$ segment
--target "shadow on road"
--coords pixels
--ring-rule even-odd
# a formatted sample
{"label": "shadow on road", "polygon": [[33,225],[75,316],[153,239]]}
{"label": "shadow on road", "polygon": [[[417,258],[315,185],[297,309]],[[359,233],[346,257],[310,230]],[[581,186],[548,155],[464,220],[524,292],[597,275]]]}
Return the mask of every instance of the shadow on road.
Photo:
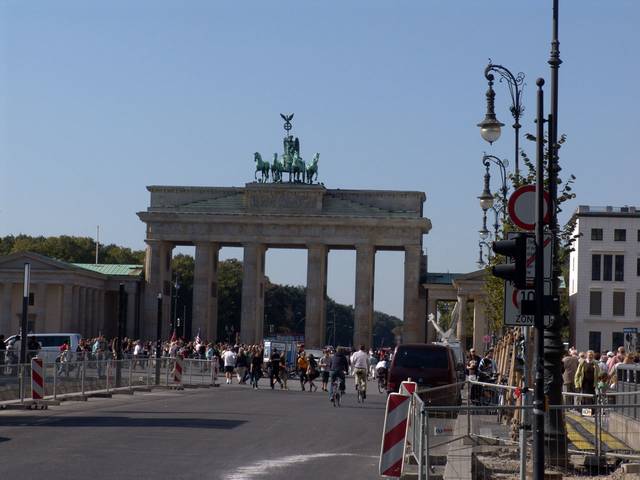
{"label": "shadow on road", "polygon": [[195,418],[137,418],[114,416],[97,416],[77,417],[49,418],[44,423],[41,417],[27,417],[23,416],[7,417],[3,416],[0,420],[0,425],[5,426],[46,427],[125,427],[129,428],[136,427],[188,428],[209,429],[219,429],[228,430],[238,427],[247,422],[240,420],[209,419]]}

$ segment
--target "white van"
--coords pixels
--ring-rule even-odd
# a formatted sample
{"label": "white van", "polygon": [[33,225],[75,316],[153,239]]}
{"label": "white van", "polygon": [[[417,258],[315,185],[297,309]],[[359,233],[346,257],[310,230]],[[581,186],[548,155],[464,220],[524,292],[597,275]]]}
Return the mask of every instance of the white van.
{"label": "white van", "polygon": [[[53,363],[60,354],[60,346],[66,342],[69,346],[70,352],[75,352],[82,337],[79,333],[42,333],[40,334],[28,334],[27,338],[28,342],[30,338],[35,337],[41,347],[39,357],[44,359],[45,363]],[[13,345],[12,349],[19,358],[19,354],[21,345],[20,338],[20,334],[8,337],[5,341],[5,346]]]}

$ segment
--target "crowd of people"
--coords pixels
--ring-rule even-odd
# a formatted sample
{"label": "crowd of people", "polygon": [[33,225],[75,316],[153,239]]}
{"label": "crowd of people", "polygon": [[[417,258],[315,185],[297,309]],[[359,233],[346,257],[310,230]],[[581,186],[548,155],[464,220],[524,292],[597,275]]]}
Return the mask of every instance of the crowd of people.
{"label": "crowd of people", "polygon": [[562,359],[564,391],[570,393],[579,393],[593,395],[597,393],[601,394],[616,389],[618,379],[617,370],[620,365],[627,364],[635,364],[639,362],[639,358],[637,354],[625,351],[625,347],[620,346],[615,352],[611,351],[601,353],[590,350],[583,352],[579,352],[574,348],[570,348]]}
{"label": "crowd of people", "polygon": [[[288,390],[288,382],[293,379],[299,382],[301,391],[315,392],[319,388],[330,395],[332,383],[338,378],[343,388],[347,372],[353,374],[356,382],[366,395],[366,378],[376,378],[377,372],[384,374],[388,366],[388,352],[367,350],[364,345],[352,353],[344,348],[325,347],[318,357],[305,350],[304,344],[299,344],[292,363],[287,361],[287,353],[274,348],[266,357],[263,344],[247,344],[224,342],[204,342],[198,336],[192,341],[174,337],[161,343],[161,358],[173,359],[179,356],[185,359],[206,360],[202,368],[212,368],[224,374],[225,384],[237,383],[241,385],[250,384],[253,389],[259,388],[259,380],[264,377],[269,378],[269,388]],[[81,339],[75,349],[65,342],[59,346],[56,361],[60,373],[68,375],[75,367],[76,361],[90,361],[98,370],[98,375],[104,375],[104,361],[118,358],[118,338],[108,339],[102,335],[91,338]],[[133,360],[132,370],[147,368],[148,359],[156,357],[156,342],[131,339],[124,337],[119,358]],[[0,334],[0,363],[5,365],[18,364],[19,341],[5,345],[4,336]],[[27,360],[38,354],[41,347],[35,336],[29,336]]]}
{"label": "crowd of people", "polygon": [[[571,395],[576,393],[589,395],[602,394],[616,389],[618,378],[617,370],[620,365],[627,364],[636,364],[640,362],[640,356],[635,353],[626,352],[625,348],[621,346],[615,352],[611,351],[601,353],[590,350],[580,352],[572,346],[562,358],[563,391],[568,394],[566,401],[572,404],[577,403]],[[472,347],[467,354],[466,372],[469,377],[480,382],[494,383],[497,373],[497,369],[493,357],[493,350],[488,349],[483,357],[478,356]],[[472,399],[478,399],[483,389],[478,386],[473,385],[471,395]],[[580,403],[585,404],[592,404],[592,398],[583,396]]]}

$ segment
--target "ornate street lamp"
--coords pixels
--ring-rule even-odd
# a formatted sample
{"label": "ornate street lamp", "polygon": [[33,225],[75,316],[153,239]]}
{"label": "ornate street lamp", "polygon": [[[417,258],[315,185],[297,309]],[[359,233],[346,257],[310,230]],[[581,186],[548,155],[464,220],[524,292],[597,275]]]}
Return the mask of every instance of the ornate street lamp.
{"label": "ornate street lamp", "polygon": [[484,73],[489,85],[486,95],[487,99],[487,112],[484,120],[477,125],[481,128],[481,137],[491,144],[497,140],[500,136],[503,124],[497,120],[494,107],[495,92],[493,89],[493,85],[495,77],[492,72],[495,72],[500,78],[501,83],[504,79],[508,86],[512,101],[510,111],[514,119],[513,127],[515,131],[515,177],[519,178],[519,132],[521,125],[519,121],[521,116],[524,111],[524,107],[521,102],[522,90],[524,86],[524,73],[520,72],[515,75],[508,69],[501,65],[494,65],[489,58],[489,63],[485,69]]}
{"label": "ornate street lamp", "polygon": [[[485,268],[487,264],[491,261],[491,247],[489,243],[483,240],[480,240],[478,246],[479,244],[479,257],[477,263],[479,269]],[[486,248],[486,262],[483,256],[483,247]]]}

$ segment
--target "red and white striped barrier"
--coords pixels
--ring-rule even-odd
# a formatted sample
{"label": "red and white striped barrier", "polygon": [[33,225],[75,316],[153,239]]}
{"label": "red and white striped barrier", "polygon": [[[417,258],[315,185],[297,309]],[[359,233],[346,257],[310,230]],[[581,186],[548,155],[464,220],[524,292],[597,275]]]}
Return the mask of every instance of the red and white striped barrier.
{"label": "red and white striped barrier", "polygon": [[408,381],[402,381],[399,389],[399,393],[407,396],[411,396],[415,392],[417,388],[417,384],[416,382]]}
{"label": "red and white striped barrier", "polygon": [[379,475],[386,477],[393,477],[398,478],[401,476],[403,461],[408,412],[411,401],[411,397],[400,393],[391,393],[387,399],[382,442],[379,465]]}
{"label": "red and white striped barrier", "polygon": [[178,354],[175,359],[175,364],[173,374],[173,378],[175,385],[181,387],[182,385],[183,362],[183,355]]}
{"label": "red and white striped barrier", "polygon": [[34,400],[42,400],[44,396],[44,377],[43,360],[36,357],[31,360],[31,376],[32,398]]}

